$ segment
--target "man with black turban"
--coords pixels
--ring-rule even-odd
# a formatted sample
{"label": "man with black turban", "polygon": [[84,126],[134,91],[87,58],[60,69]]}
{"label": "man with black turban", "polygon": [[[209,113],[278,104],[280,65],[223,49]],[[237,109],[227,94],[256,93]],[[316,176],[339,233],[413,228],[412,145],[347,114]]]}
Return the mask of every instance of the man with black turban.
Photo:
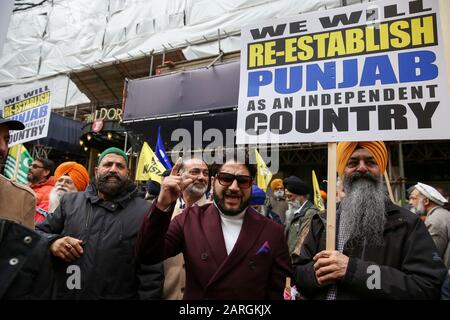
{"label": "man with black turban", "polygon": [[374,142],[343,142],[338,144],[337,153],[337,170],[343,181],[345,196],[336,211],[336,250],[325,250],[326,223],[318,214],[313,217],[310,230],[303,244],[299,257],[294,261],[295,273],[295,281],[302,296],[312,299],[439,299],[440,289],[447,271],[423,222],[413,213],[392,203],[385,194],[382,177],[387,165],[388,154],[384,143],[380,141]]}
{"label": "man with black turban", "polygon": [[285,195],[288,202],[288,209],[286,212],[286,237],[288,242],[289,252],[291,256],[295,250],[298,255],[298,253],[305,236],[309,230],[309,226],[313,215],[319,211],[308,198],[310,188],[306,183],[296,176],[290,176],[284,179],[283,183],[285,187]]}

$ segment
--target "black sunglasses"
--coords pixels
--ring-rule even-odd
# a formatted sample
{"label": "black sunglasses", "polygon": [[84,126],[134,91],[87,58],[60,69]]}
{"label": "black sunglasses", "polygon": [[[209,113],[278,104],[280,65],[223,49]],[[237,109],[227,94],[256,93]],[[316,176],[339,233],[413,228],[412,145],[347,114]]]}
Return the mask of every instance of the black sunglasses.
{"label": "black sunglasses", "polygon": [[216,175],[220,185],[228,187],[234,182],[235,179],[237,181],[239,188],[244,189],[251,187],[253,180],[254,179],[250,176],[244,175],[236,175],[228,173],[222,172],[221,172],[217,174]]}

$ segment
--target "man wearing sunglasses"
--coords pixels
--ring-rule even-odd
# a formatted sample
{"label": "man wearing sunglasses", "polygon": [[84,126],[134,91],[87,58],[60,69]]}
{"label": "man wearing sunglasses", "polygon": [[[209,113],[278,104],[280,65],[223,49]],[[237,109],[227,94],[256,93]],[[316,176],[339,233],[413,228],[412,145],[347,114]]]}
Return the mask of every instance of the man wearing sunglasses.
{"label": "man wearing sunglasses", "polygon": [[162,181],[161,192],[144,221],[138,236],[136,251],[137,257],[144,263],[155,263],[182,252],[184,256],[186,267],[186,285],[184,300],[213,299],[282,299],[286,276],[291,277],[290,260],[282,226],[262,216],[249,206],[251,199],[251,187],[256,170],[255,166],[235,160],[231,160],[218,167],[217,174],[212,178],[213,194],[213,204],[189,207],[171,221],[172,212],[180,194],[194,179],[182,179],[179,174],[180,161],[178,161],[172,170],[171,175]]}

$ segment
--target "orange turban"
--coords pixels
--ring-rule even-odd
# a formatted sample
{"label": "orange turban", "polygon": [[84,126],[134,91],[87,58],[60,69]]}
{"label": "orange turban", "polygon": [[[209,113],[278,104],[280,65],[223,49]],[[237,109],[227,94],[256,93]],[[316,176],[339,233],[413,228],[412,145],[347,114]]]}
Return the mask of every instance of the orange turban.
{"label": "orange turban", "polygon": [[388,158],[387,150],[385,145],[383,141],[372,141],[370,142],[340,142],[337,147],[337,172],[341,177],[344,173],[345,168],[349,159],[355,150],[358,146],[365,149],[369,151],[374,158],[382,174],[386,170]]}
{"label": "orange turban", "polygon": [[328,200],[327,199],[327,194],[324,190],[320,190],[321,197],[323,200],[324,201]]}
{"label": "orange turban", "polygon": [[57,181],[61,176],[65,175],[69,175],[73,181],[78,191],[84,191],[89,183],[89,175],[87,171],[84,166],[76,162],[70,161],[72,162],[65,162],[61,164],[56,168],[54,176]]}
{"label": "orange turban", "polygon": [[283,180],[281,179],[274,179],[270,184],[271,189],[274,190],[278,188],[283,186]]}

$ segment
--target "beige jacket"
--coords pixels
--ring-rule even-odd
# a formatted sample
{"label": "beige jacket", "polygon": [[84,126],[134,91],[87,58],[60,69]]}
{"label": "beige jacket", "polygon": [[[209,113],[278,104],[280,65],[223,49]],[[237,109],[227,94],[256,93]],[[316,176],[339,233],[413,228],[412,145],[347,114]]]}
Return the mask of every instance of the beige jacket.
{"label": "beige jacket", "polygon": [[[163,299],[168,300],[182,300],[183,298],[185,286],[185,268],[183,254],[181,253],[173,257],[164,260],[164,270],[165,276],[163,292]],[[182,201],[178,200],[175,206],[174,213],[173,211],[172,219],[181,213],[184,209],[181,208],[181,202]],[[197,205],[202,206],[208,202],[204,194],[196,203]]]}
{"label": "beige jacket", "polygon": [[34,192],[27,186],[12,181],[0,174],[0,218],[10,220],[34,230],[35,200]]}
{"label": "beige jacket", "polygon": [[426,218],[425,223],[432,238],[445,265],[450,271],[450,212],[441,207],[435,207],[428,213]]}

